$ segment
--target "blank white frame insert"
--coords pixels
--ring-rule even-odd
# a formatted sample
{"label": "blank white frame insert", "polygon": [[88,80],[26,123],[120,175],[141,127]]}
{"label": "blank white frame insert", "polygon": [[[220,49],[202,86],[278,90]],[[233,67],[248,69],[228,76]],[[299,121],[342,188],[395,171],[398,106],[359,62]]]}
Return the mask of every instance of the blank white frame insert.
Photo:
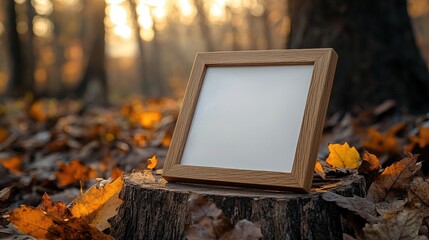
{"label": "blank white frame insert", "polygon": [[181,164],[186,165],[202,166],[249,170],[258,170],[280,172],[291,172],[309,88],[313,71],[313,65],[303,65],[299,66],[266,66],[248,67],[244,66],[232,67],[208,67],[206,73],[183,154]]}

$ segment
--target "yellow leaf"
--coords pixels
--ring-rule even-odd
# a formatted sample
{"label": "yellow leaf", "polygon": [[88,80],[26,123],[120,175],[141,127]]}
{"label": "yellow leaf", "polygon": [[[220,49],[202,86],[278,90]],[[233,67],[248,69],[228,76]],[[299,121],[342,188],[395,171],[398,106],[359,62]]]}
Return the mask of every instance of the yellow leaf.
{"label": "yellow leaf", "polygon": [[354,169],[359,167],[360,157],[358,152],[354,147],[350,147],[348,143],[346,142],[343,144],[329,144],[328,147],[330,153],[326,161],[327,163],[336,168],[354,168]]}
{"label": "yellow leaf", "polygon": [[46,239],[89,239],[100,240],[111,239],[110,237],[97,230],[97,229],[78,219],[71,219],[66,221],[45,213],[40,209],[29,206],[22,206],[11,211],[7,220],[15,226],[20,231],[41,240]]}
{"label": "yellow leaf", "polygon": [[88,190],[84,193],[76,198],[71,204],[71,208],[70,209],[73,217],[80,218],[91,225],[102,231],[111,225],[106,221],[117,214],[117,208],[122,204],[122,200],[119,197],[119,193],[122,188],[124,183],[121,175],[116,180],[112,181],[103,186],[99,186],[95,185]]}
{"label": "yellow leaf", "polygon": [[375,155],[365,151],[363,154],[362,158],[362,162],[360,166],[358,171],[361,173],[369,174],[371,172],[378,171],[381,167],[379,160]]}
{"label": "yellow leaf", "polygon": [[156,155],[154,155],[154,156],[148,159],[148,164],[147,168],[151,170],[153,170],[156,166],[158,162],[157,159]]}

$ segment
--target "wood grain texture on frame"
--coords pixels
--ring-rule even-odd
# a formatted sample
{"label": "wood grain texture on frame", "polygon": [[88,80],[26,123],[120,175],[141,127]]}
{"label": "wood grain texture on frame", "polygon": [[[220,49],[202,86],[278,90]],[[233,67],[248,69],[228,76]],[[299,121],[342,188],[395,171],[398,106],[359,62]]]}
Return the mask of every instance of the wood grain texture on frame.
{"label": "wood grain texture on frame", "polygon": [[[256,187],[260,188],[294,190],[308,192],[311,186],[314,168],[328,104],[337,60],[337,55],[333,49],[297,49],[295,50],[271,50],[224,52],[198,53],[195,59],[182,107],[172,139],[164,167],[163,177],[169,181],[200,183]],[[313,73],[309,88],[303,117],[291,173],[234,169],[181,165],[181,160],[205,76],[206,71],[208,67],[260,66],[283,66],[285,65],[313,65]]]}

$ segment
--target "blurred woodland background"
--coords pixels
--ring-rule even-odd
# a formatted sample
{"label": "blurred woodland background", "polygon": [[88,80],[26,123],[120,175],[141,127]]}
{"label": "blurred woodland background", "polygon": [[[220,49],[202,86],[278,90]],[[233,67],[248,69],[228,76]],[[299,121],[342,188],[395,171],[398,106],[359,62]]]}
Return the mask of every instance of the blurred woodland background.
{"label": "blurred woodland background", "polygon": [[377,104],[387,99],[393,99],[406,109],[427,110],[429,90],[429,0],[355,1],[301,0],[124,0],[0,0],[0,98],[17,97],[32,97],[77,98],[96,103],[119,102],[135,94],[150,98],[167,97],[176,99],[183,96],[195,53],[201,51],[334,47],[340,57],[331,104],[331,111],[346,110],[360,104]]}

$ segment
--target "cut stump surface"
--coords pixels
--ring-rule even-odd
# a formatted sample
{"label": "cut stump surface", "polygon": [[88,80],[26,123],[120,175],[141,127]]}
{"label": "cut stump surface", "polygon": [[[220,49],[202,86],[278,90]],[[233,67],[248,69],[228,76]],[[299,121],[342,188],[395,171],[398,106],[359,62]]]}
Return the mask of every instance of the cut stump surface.
{"label": "cut stump surface", "polygon": [[124,200],[116,217],[111,220],[112,226],[112,234],[115,239],[184,239],[184,227],[192,222],[188,209],[187,202],[191,193],[201,194],[214,202],[234,224],[243,218],[253,222],[262,222],[261,228],[264,239],[342,239],[343,224],[340,209],[333,203],[327,202],[322,199],[322,194],[327,191],[336,193],[345,196],[365,196],[365,180],[363,176],[353,175],[339,179],[321,181],[313,180],[313,186],[310,194],[299,194],[291,192],[277,191],[268,191],[256,189],[202,185],[197,185],[173,183],[165,183],[157,178],[151,181],[145,178],[140,174],[132,174],[124,177],[125,184],[119,196]]}

